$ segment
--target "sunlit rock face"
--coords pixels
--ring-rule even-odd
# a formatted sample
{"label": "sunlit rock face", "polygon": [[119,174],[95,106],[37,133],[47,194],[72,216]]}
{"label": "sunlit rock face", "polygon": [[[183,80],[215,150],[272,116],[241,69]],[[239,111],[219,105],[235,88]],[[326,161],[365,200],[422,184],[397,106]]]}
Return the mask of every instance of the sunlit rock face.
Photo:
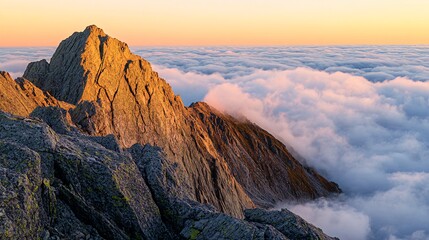
{"label": "sunlit rock face", "polygon": [[[55,183],[55,187],[46,186],[44,192],[36,192],[49,197],[41,205],[48,204],[47,217],[55,218],[49,209],[51,203],[64,214],[77,224],[87,224],[91,227],[79,226],[79,231],[85,234],[95,230],[101,238],[112,235],[116,238],[135,237],[153,238],[156,231],[166,238],[178,236],[187,237],[195,233],[194,228],[202,233],[208,219],[219,219],[206,227],[207,234],[228,223],[243,229],[243,236],[253,236],[257,228],[260,235],[285,236],[274,228],[259,224],[253,225],[234,218],[243,218],[245,209],[260,207],[270,207],[279,201],[312,199],[341,191],[336,184],[328,181],[313,170],[304,166],[293,157],[282,143],[261,128],[245,119],[237,119],[218,111],[204,103],[196,103],[186,108],[180,97],[175,95],[170,86],[152,70],[150,64],[139,56],[132,54],[126,44],[108,36],[96,26],[89,26],[82,32],[77,32],[61,42],[50,62],[44,60],[29,64],[22,79],[13,80],[6,72],[1,74],[1,110],[20,116],[39,119],[30,126],[23,124],[28,120],[4,115],[3,120],[11,125],[34,129],[45,129],[40,139],[52,143],[47,150],[34,149],[38,140],[31,138],[24,145],[40,154],[42,178]],[[157,165],[150,161],[158,161],[161,157],[163,164]],[[180,226],[173,226],[181,215]],[[147,145],[142,151],[137,144]],[[61,229],[66,232],[66,227],[61,224]],[[13,143],[20,141],[11,137]]]}
{"label": "sunlit rock face", "polygon": [[0,110],[1,110],[23,116],[28,116],[36,107],[41,106],[57,106],[65,109],[69,109],[73,107],[73,105],[60,101],[51,96],[48,92],[44,92],[29,81],[23,78],[19,78],[16,80],[12,79],[10,75],[6,72],[0,71]]}

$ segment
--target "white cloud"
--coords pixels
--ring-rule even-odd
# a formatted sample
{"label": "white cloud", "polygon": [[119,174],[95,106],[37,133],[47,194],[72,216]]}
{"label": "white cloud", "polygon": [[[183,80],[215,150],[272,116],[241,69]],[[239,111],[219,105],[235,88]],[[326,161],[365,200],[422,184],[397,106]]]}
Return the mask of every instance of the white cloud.
{"label": "white cloud", "polygon": [[283,70],[294,69],[298,67],[307,67],[331,73],[338,71],[352,74],[356,76],[363,76],[372,81],[390,80],[399,77],[407,77],[411,79],[422,81],[429,80],[429,47],[425,46],[352,46],[294,47],[234,47],[166,48],[136,48],[135,51],[153,63],[170,68],[176,68],[186,72],[193,72],[202,74],[213,73],[214,68],[226,79],[231,79],[235,77],[250,74],[258,70]]}
{"label": "white cloud", "polygon": [[[326,228],[328,232],[351,239],[350,233],[358,239],[396,239],[416,238],[429,232],[428,190],[423,186],[429,186],[429,179],[425,177],[429,169],[429,120],[428,116],[429,98],[429,82],[421,82],[403,78],[373,83],[364,78],[339,72],[331,73],[304,68],[298,68],[293,70],[255,71],[251,74],[218,81],[218,86],[210,80],[206,80],[213,86],[208,92],[204,100],[215,107],[228,113],[244,115],[286,142],[305,158],[310,165],[316,167],[330,179],[339,183],[346,193],[342,205],[336,206],[337,201],[327,204],[316,203],[291,207],[303,217],[310,210],[318,214],[309,217],[309,221]],[[335,213],[342,222],[338,227],[339,232],[334,231],[334,225],[323,225],[322,219],[330,219]],[[190,90],[196,84],[187,79]],[[371,231],[368,233],[366,222],[368,217]],[[199,73],[199,85],[204,75]],[[418,179],[419,184],[415,184],[411,179]]]}
{"label": "white cloud", "polygon": [[50,47],[43,48],[39,47],[37,48],[0,48],[0,70],[9,72],[13,78],[21,77],[23,74],[28,64],[33,61],[37,61],[43,59],[47,59],[49,60],[55,49]]}
{"label": "white cloud", "polygon": [[340,202],[332,202],[322,199],[315,202],[296,205],[291,204],[279,206],[279,208],[285,207],[317,226],[323,229],[324,232],[331,236],[335,236],[347,240],[366,240],[370,234],[370,220],[368,216],[345,204]]}

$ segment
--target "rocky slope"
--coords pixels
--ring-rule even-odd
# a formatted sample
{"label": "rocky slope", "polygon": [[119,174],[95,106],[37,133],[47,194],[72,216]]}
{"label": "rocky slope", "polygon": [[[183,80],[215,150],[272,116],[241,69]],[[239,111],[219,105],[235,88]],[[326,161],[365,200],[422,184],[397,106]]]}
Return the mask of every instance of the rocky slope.
{"label": "rocky slope", "polygon": [[[49,63],[45,60],[29,64],[22,79],[13,80],[7,73],[0,73],[0,110],[27,118],[21,118],[2,113],[0,117],[1,164],[0,169],[11,176],[0,183],[6,192],[1,204],[4,220],[0,229],[5,237],[16,238],[53,235],[61,237],[88,235],[92,238],[123,239],[184,238],[216,239],[220,238],[297,239],[286,231],[284,225],[277,227],[265,217],[268,213],[261,211],[249,215],[245,209],[271,206],[276,202],[288,200],[302,200],[324,196],[341,191],[336,184],[328,181],[313,170],[304,166],[291,155],[284,145],[267,132],[252,123],[223,114],[203,103],[197,103],[185,108],[180,98],[174,94],[170,86],[153,71],[149,63],[140,57],[131,53],[126,44],[108,36],[96,26],[89,26],[82,32],[76,32],[60,44]],[[280,212],[275,216],[280,221],[291,222],[291,228],[313,239],[330,239],[319,230],[305,223],[289,212]],[[31,227],[21,229],[25,224]]]}
{"label": "rocky slope", "polygon": [[246,192],[255,203],[259,206],[271,207],[273,203],[287,200],[296,200],[310,198],[315,198],[326,195],[330,192],[334,193],[339,191],[338,186],[334,183],[328,181],[313,170],[302,165],[290,154],[284,145],[270,134],[247,120],[237,120],[230,116],[223,114],[212,108],[205,103],[195,103],[188,109],[190,112],[197,129],[202,140],[197,141],[199,148],[204,149],[204,145],[202,141],[208,141],[214,148],[217,154],[225,160],[238,182],[242,185]]}
{"label": "rocky slope", "polygon": [[287,210],[270,212],[262,209],[245,210],[246,220],[241,220],[221,213],[213,207],[196,202],[188,198],[187,188],[183,186],[185,172],[176,164],[171,164],[159,147],[136,144],[128,149],[119,149],[116,140],[110,137],[93,137],[82,134],[64,121],[58,121],[51,127],[39,118],[52,123],[59,115],[65,117],[65,111],[57,107],[41,108],[31,119],[14,116],[0,111],[0,239],[176,239],[333,239]]}

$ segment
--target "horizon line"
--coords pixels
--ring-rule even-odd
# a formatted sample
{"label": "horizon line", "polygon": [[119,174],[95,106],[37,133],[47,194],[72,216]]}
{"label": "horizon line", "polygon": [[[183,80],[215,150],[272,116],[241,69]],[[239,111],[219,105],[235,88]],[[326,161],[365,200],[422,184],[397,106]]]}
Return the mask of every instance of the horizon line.
{"label": "horizon line", "polygon": [[[429,46],[429,43],[403,44],[368,44],[364,43],[362,44],[270,44],[272,45],[266,44],[218,44],[196,45],[128,45],[129,48],[141,47],[148,48],[159,48],[180,47],[184,47],[182,48],[191,47],[189,48],[198,47],[336,47],[359,46]],[[35,45],[31,46],[23,45],[17,45],[15,46],[0,46],[0,48],[49,48],[58,47],[58,45]]]}

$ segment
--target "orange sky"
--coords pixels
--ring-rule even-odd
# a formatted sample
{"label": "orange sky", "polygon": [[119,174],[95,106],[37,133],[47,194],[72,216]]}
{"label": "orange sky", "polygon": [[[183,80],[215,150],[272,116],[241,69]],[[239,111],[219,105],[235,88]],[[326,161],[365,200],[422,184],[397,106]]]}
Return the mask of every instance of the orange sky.
{"label": "orange sky", "polygon": [[111,0],[0,0],[0,46],[56,46],[63,39],[75,31],[82,31],[87,25],[94,24],[104,29],[109,34],[133,46],[154,45],[160,46],[167,45],[316,45],[339,44],[429,44],[429,1],[425,0],[265,0],[158,0],[154,1],[140,0],[115,1]]}

